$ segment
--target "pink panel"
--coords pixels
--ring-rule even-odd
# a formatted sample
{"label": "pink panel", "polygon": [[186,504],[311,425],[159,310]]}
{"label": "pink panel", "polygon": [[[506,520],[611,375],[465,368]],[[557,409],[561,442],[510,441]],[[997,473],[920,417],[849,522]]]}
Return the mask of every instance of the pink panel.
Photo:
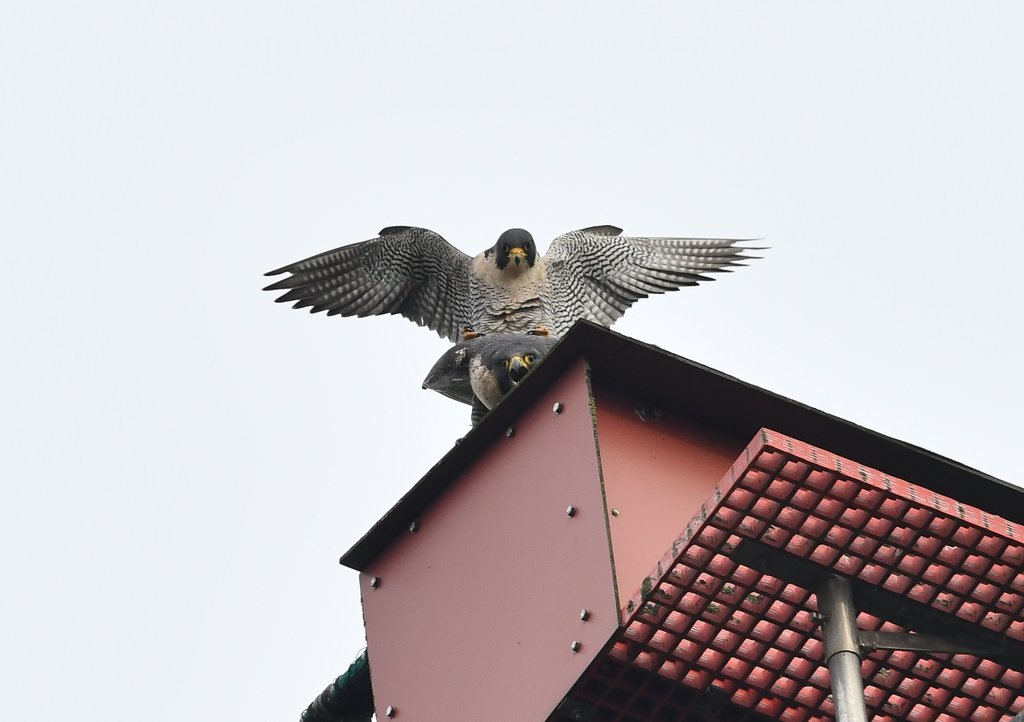
{"label": "pink panel", "polygon": [[596,387],[594,391],[597,404],[600,460],[608,505],[618,593],[622,604],[640,589],[655,563],[700,509],[744,445],[669,414],[658,414],[606,388]]}
{"label": "pink panel", "polygon": [[[482,719],[515,722],[546,719],[619,625],[585,367],[581,360],[516,422],[514,437],[501,436],[420,519],[417,531],[399,538],[360,575],[371,669],[378,720],[389,705],[397,710],[394,718],[425,722]],[[551,410],[556,400],[564,405],[559,415]],[[588,621],[580,621],[581,609],[591,610]],[[582,643],[578,653],[569,648],[574,639]],[[572,518],[566,513],[569,504],[577,508]],[[371,575],[380,580],[375,589],[370,586]]]}

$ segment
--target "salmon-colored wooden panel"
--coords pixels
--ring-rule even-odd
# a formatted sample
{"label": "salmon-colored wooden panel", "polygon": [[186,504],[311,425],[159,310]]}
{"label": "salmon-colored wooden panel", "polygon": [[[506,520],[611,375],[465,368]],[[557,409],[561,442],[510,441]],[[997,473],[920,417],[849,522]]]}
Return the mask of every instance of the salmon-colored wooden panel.
{"label": "salmon-colored wooden panel", "polygon": [[644,581],[680,532],[700,510],[721,478],[744,447],[744,442],[734,440],[675,416],[644,407],[612,390],[598,386],[594,390],[596,403],[600,461],[606,494],[618,593],[623,604],[642,587]]}
{"label": "salmon-colored wooden panel", "polygon": [[[375,559],[360,577],[377,718],[382,720],[388,705],[397,709],[394,719],[421,722],[543,720],[549,715],[618,627],[618,614],[585,368],[580,360],[515,423],[513,437],[502,436],[420,517],[416,533],[406,533]],[[551,410],[556,400],[564,406],[558,415]],[[587,622],[579,619],[584,608],[590,612]],[[570,649],[574,640],[581,644],[578,652]]]}

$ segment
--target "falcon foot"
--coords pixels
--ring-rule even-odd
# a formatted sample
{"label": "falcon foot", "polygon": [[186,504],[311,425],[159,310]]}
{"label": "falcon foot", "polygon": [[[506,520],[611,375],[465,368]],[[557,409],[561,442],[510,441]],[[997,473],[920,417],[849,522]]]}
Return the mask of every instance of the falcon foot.
{"label": "falcon foot", "polygon": [[462,333],[462,337],[464,341],[467,341],[484,335],[483,333],[477,332],[470,326],[464,326]]}
{"label": "falcon foot", "polygon": [[550,330],[547,326],[539,325],[534,329],[527,332],[527,335],[544,336],[550,336]]}

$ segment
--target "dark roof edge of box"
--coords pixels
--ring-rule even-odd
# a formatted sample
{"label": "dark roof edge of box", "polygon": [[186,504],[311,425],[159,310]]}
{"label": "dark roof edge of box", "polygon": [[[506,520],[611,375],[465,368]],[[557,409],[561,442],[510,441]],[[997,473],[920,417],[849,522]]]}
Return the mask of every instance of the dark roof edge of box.
{"label": "dark roof edge of box", "polygon": [[1024,491],[1003,481],[922,448],[892,438],[763,389],[713,369],[588,322],[579,322],[513,393],[432,467],[341,559],[342,564],[361,571],[400,533],[407,533],[410,525],[496,437],[504,433],[512,421],[581,356],[588,362],[595,381],[647,399],[656,399],[658,405],[719,429],[745,444],[762,427],[771,428],[855,461],[1019,523],[1024,523]]}

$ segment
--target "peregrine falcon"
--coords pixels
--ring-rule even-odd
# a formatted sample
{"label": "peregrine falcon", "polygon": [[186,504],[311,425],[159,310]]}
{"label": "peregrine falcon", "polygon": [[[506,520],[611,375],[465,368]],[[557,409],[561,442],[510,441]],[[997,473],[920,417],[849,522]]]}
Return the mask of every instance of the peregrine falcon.
{"label": "peregrine falcon", "polygon": [[430,371],[423,383],[423,388],[434,390],[450,398],[472,405],[471,421],[474,425],[525,377],[534,366],[539,363],[558,341],[553,337],[534,334],[509,333],[477,336],[460,342],[444,353]]}
{"label": "peregrine falcon", "polygon": [[466,332],[488,334],[545,330],[560,338],[579,318],[610,326],[638,299],[711,280],[707,273],[726,272],[754,257],[743,253],[756,248],[741,246],[739,239],[630,237],[614,226],[595,226],[563,234],[553,240],[544,256],[539,255],[532,235],[523,229],[510,229],[501,234],[494,245],[472,259],[432,231],[417,227],[395,226],[384,228],[377,238],[331,250],[269,272],[265,275],[290,274],[264,289],[288,291],[275,300],[329,315],[360,316],[400,314],[454,342]]}

